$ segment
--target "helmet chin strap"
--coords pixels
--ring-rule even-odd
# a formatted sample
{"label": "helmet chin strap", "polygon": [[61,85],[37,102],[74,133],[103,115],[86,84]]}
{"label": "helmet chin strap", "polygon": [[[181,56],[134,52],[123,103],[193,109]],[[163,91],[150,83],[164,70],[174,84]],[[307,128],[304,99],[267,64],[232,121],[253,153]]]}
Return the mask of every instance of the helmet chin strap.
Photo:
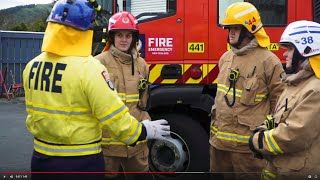
{"label": "helmet chin strap", "polygon": [[307,58],[302,56],[297,49],[296,47],[294,50],[294,51],[292,59],[292,67],[289,71],[288,73],[297,73],[299,70],[299,65],[307,59]]}
{"label": "helmet chin strap", "polygon": [[[134,71],[135,67],[134,62],[134,58],[132,52],[132,50],[138,41],[139,36],[137,32],[133,31],[132,34],[133,32],[132,36],[133,34],[133,39],[129,48],[127,52],[125,52],[131,56],[131,73],[133,77],[134,75]],[[114,45],[115,33],[115,31],[109,31],[106,36],[108,37],[108,42],[109,42]]]}
{"label": "helmet chin strap", "polygon": [[131,55],[131,59],[132,63],[131,68],[132,72],[132,76],[134,76],[134,59],[132,53],[129,55]]}
{"label": "helmet chin strap", "polygon": [[132,55],[131,56],[132,65],[131,63],[132,76],[134,76],[134,58],[132,52],[132,48],[133,50],[136,45],[139,39],[138,38],[138,34],[137,32],[133,32],[133,38],[132,42],[128,51],[128,54]]}
{"label": "helmet chin strap", "polygon": [[233,47],[237,49],[239,49],[239,47],[243,41],[245,37],[248,37],[249,39],[253,39],[253,34],[251,38],[250,36],[249,38],[248,33],[251,34],[246,28],[242,26],[238,40],[239,41],[235,44],[230,44],[229,36],[228,34],[227,40],[229,44]]}

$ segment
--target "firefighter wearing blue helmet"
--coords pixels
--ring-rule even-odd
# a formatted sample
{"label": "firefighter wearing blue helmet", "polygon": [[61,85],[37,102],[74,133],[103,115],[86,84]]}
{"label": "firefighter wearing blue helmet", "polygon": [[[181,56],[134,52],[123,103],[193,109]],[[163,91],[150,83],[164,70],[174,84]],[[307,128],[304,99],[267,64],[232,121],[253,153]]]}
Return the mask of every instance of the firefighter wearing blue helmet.
{"label": "firefighter wearing blue helmet", "polygon": [[[34,137],[34,150],[31,165],[31,172],[40,172],[32,175],[32,179],[104,179],[104,173],[78,174],[72,174],[82,172],[104,172],[104,161],[101,148],[102,131],[108,131],[112,137],[128,145],[133,145],[138,141],[146,139],[161,139],[165,136],[170,134],[170,127],[165,120],[147,121],[139,122],[129,113],[128,109],[119,97],[114,89],[107,70],[100,62],[91,56],[91,48],[93,32],[91,24],[95,17],[94,2],[85,0],[58,0],[54,6],[48,18],[48,22],[43,41],[41,54],[30,61],[24,70],[23,74],[26,108],[28,115],[26,121],[27,128]],[[47,174],[42,172],[59,172],[59,174]]]}

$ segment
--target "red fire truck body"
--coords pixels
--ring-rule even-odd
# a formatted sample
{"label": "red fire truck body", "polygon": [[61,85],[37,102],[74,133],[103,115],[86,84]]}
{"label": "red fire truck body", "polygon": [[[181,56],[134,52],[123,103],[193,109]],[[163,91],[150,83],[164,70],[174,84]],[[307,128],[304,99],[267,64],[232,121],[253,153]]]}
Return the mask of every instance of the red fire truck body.
{"label": "red fire truck body", "polygon": [[[166,118],[170,123],[173,137],[166,141],[156,141],[150,142],[150,163],[153,171],[208,171],[209,163],[209,146],[208,139],[209,135],[210,113],[213,104],[216,91],[215,80],[219,71],[217,66],[220,56],[229,49],[227,43],[227,30],[223,29],[220,24],[227,6],[234,2],[239,2],[239,0],[138,0],[113,0],[112,5],[108,4],[113,13],[124,10],[132,12],[138,18],[141,46],[141,54],[149,64],[150,74],[149,80],[151,84],[148,110],[153,118]],[[320,13],[320,0],[247,0],[256,6],[260,13],[266,32],[270,37],[271,43],[268,48],[282,59],[282,51],[277,44],[284,29],[288,23],[298,20],[308,20],[319,21]],[[106,3],[102,0],[102,4],[106,7]]]}

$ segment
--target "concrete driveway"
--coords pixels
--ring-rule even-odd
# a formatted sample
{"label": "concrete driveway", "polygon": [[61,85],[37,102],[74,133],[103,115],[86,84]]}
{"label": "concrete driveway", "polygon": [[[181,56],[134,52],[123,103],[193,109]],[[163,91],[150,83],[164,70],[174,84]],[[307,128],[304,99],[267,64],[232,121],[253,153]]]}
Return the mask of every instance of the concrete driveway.
{"label": "concrete driveway", "polygon": [[0,175],[1,173],[0,179],[5,177],[3,177],[4,172],[30,172],[30,167],[31,157],[33,149],[33,138],[26,128],[25,123],[26,116],[25,105],[23,99],[19,97],[9,101],[3,98],[0,98]]}

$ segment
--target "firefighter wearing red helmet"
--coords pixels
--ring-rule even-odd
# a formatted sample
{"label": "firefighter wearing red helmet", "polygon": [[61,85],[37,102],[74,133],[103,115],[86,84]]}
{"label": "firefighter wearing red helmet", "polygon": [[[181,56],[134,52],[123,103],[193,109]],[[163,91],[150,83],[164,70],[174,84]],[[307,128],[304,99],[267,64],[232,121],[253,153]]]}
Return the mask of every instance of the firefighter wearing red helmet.
{"label": "firefighter wearing red helmet", "polygon": [[219,61],[219,73],[217,79],[217,92],[214,105],[212,109],[212,118],[210,136],[210,158],[210,170],[213,172],[234,172],[223,174],[226,179],[257,179],[261,170],[265,164],[265,160],[260,160],[253,157],[248,145],[249,138],[256,126],[262,124],[264,117],[272,111],[275,107],[276,101],[283,89],[283,85],[281,77],[284,73],[280,60],[266,48],[270,44],[270,40],[263,27],[258,10],[251,4],[247,2],[238,2],[230,5],[226,10],[225,16],[222,22],[222,26],[228,30],[228,39],[231,49],[223,54]]}
{"label": "firefighter wearing red helmet", "polygon": [[[166,120],[150,121],[139,122],[129,113],[128,108],[121,100],[114,89],[107,69],[97,60],[91,56],[91,47],[93,35],[92,24],[95,17],[94,3],[84,0],[59,0],[55,4],[47,20],[48,24],[44,36],[41,54],[30,61],[26,66],[23,72],[23,80],[25,91],[26,110],[28,114],[26,121],[27,128],[34,137],[34,150],[31,165],[31,172],[39,172],[32,175],[32,179],[104,179],[104,173],[91,173],[87,174],[83,172],[104,172],[105,168],[101,145],[102,132],[107,131],[115,139],[127,145],[131,145],[146,139],[161,139],[166,135],[170,134],[169,127]],[[61,174],[53,174],[57,171]]]}
{"label": "firefighter wearing red helmet", "polygon": [[249,143],[252,151],[258,156],[263,157],[268,160],[268,166],[263,170],[262,179],[303,179],[314,178],[320,173],[320,158],[319,154],[320,144],[320,137],[319,133],[320,125],[319,118],[320,110],[319,106],[320,94],[320,24],[312,21],[300,20],[289,24],[284,31],[279,42],[282,47],[285,51],[283,55],[286,60],[286,66],[292,73],[285,79],[286,87],[277,102],[276,108],[272,115],[268,116],[263,126],[258,127],[254,132],[250,139]]}
{"label": "firefighter wearing red helmet", "polygon": [[[97,59],[107,68],[110,74],[110,78],[114,83],[114,87],[124,103],[128,106],[130,112],[134,117],[140,121],[150,119],[148,112],[146,110],[146,106],[148,95],[148,82],[147,82],[149,70],[147,65],[144,59],[140,57],[137,47],[139,33],[138,28],[137,21],[133,15],[128,12],[125,11],[114,14],[109,20],[108,29],[108,41],[103,52],[95,57]],[[113,138],[106,131],[103,135],[103,149],[107,172],[117,172],[121,169],[126,172],[134,171],[135,172],[146,172],[149,170],[148,159],[149,149],[148,151],[147,141],[138,141],[135,146],[129,146]],[[110,178],[118,175],[106,174]]]}

